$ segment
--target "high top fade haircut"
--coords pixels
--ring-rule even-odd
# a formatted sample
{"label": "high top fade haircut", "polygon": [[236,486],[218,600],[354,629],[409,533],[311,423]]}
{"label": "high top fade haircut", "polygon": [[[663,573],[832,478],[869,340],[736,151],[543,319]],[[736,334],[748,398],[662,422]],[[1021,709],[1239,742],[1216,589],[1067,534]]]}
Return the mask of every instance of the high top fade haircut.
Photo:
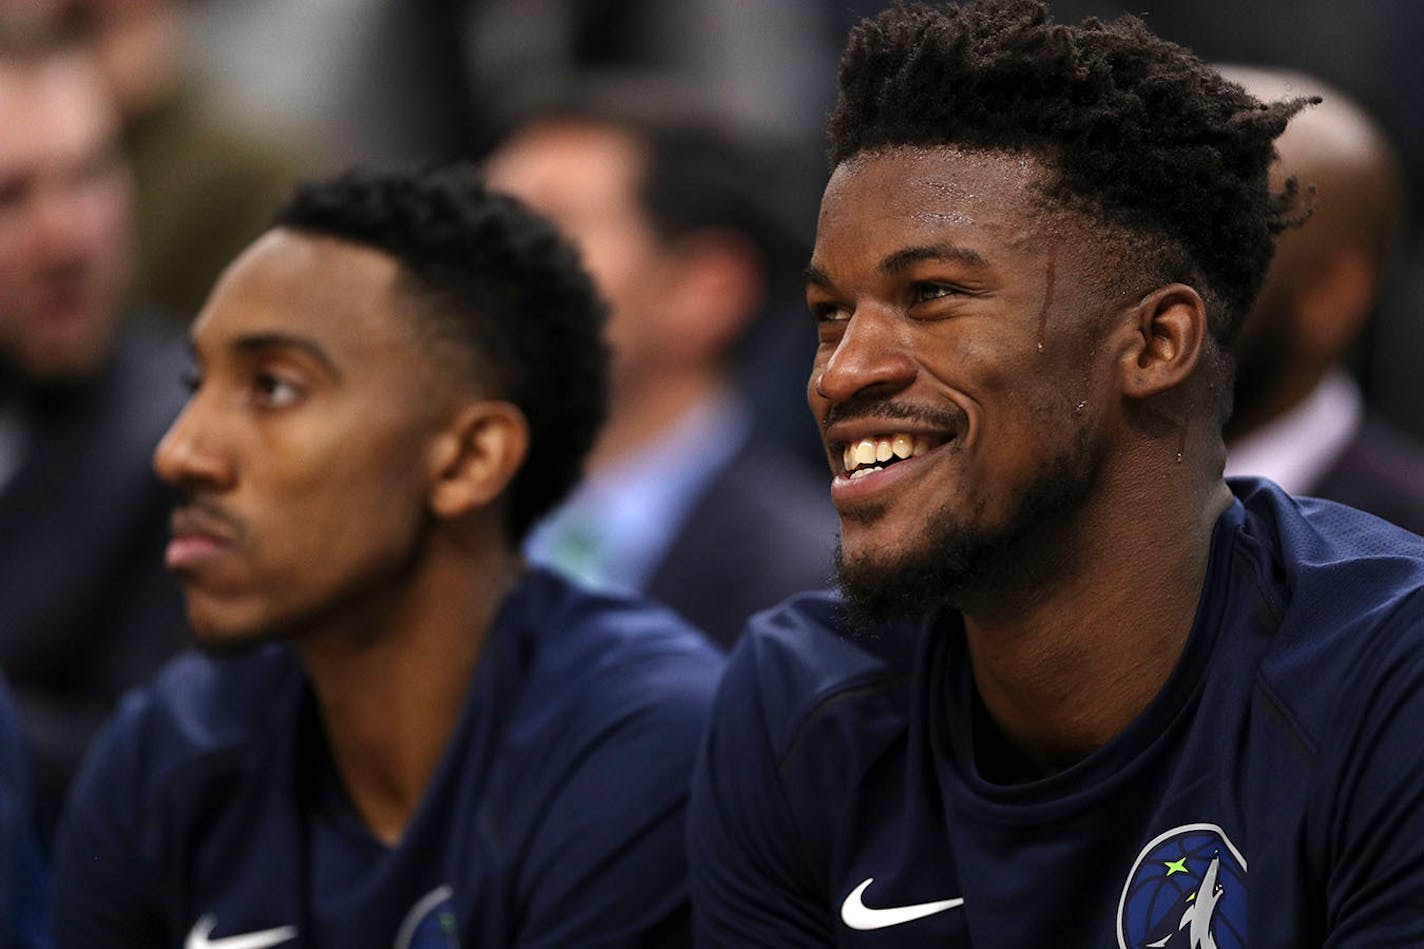
{"label": "high top fade haircut", "polygon": [[511,197],[488,190],[472,167],[448,167],[415,171],[350,170],[330,179],[300,184],[275,216],[273,226],[349,242],[384,252],[399,262],[405,288],[416,304],[408,311],[422,339],[429,340],[437,371],[469,372],[480,389],[516,405],[527,418],[530,434],[528,455],[512,483],[507,500],[507,524],[512,542],[520,541],[534,521],[562,500],[580,478],[584,462],[607,412],[609,355],[602,333],[607,313],[575,251],[545,219]]}
{"label": "high top fade haircut", "polygon": [[1054,24],[1040,0],[978,0],[956,7],[901,3],[853,30],[840,68],[840,94],[828,123],[832,166],[860,154],[901,146],[929,148],[943,146],[1026,153],[1040,159],[1057,179],[1048,184],[1048,197],[1122,231],[1150,280],[1194,286],[1206,302],[1211,333],[1223,354],[1237,334],[1269,266],[1276,234],[1304,219],[1294,178],[1273,194],[1266,174],[1275,154],[1273,141],[1310,98],[1262,104],[1182,47],[1156,37],[1137,18],[1125,17],[1106,24],[1091,18],[1076,26]]}

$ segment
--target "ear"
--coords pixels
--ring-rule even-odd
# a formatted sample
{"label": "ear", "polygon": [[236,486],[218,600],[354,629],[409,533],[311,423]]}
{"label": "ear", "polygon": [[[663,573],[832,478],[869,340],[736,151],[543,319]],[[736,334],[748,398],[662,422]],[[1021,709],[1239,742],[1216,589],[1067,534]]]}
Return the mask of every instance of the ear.
{"label": "ear", "polygon": [[495,503],[505,491],[528,454],[529,426],[522,412],[509,402],[481,401],[467,404],[458,410],[450,423],[433,442],[429,454],[431,481],[429,500],[431,510],[438,518],[453,519]]}
{"label": "ear", "polygon": [[1127,314],[1131,323],[1123,327],[1125,344],[1118,362],[1124,394],[1134,399],[1146,399],[1177,387],[1191,376],[1202,355],[1208,332],[1205,305],[1196,290],[1183,284],[1169,284],[1151,292]]}
{"label": "ear", "polygon": [[750,240],[732,231],[709,229],[679,237],[669,251],[672,276],[671,301],[666,311],[670,324],[669,342],[692,363],[720,357],[757,313],[764,302],[766,293],[765,269],[760,254]]}

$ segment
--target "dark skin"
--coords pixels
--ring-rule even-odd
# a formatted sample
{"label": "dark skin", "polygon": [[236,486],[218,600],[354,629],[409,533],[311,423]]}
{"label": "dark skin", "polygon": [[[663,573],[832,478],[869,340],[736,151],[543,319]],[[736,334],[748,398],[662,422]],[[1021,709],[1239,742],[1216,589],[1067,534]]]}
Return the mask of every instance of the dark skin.
{"label": "dark skin", "polygon": [[[1206,312],[1199,294],[1185,285],[1142,286],[1114,270],[1113,260],[1084,217],[1045,209],[1040,189],[1049,170],[1035,158],[1014,154],[904,148],[852,158],[836,170],[825,192],[806,292],[821,338],[807,393],[827,445],[846,563],[902,562],[919,550],[927,513],[971,531],[996,537],[1015,521],[1023,498],[1058,458],[1088,458],[1092,475],[1073,507],[1036,523],[1007,553],[941,594],[962,613],[978,691],[993,723],[1039,775],[1059,771],[1104,745],[1145,708],[1168,678],[1190,631],[1204,575],[1212,526],[1232,499],[1221,475],[1224,456],[1216,415],[1205,396]],[[845,476],[844,447],[898,433],[923,440],[934,449],[856,480]]]}
{"label": "dark skin", "polygon": [[166,560],[183,584],[191,623],[199,643],[219,647],[273,640],[293,641],[307,669],[336,769],[358,814],[378,841],[398,841],[444,753],[498,606],[518,579],[523,565],[503,526],[501,497],[527,452],[527,425],[517,409],[480,391],[477,374],[432,351],[410,323],[419,305],[400,278],[397,263],[377,250],[279,229],[259,240],[225,274],[192,329],[198,376],[193,396],[157,449],[154,466],[163,479],[185,491]]}

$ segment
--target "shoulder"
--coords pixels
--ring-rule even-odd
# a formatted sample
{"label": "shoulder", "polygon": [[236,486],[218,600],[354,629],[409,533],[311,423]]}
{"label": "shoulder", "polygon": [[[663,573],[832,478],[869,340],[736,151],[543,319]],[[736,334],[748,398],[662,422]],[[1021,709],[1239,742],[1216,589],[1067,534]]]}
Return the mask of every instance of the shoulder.
{"label": "shoulder", "polygon": [[1364,713],[1381,679],[1408,668],[1424,673],[1424,539],[1372,515],[1327,500],[1291,498],[1266,481],[1234,484],[1247,511],[1236,550],[1252,564],[1273,639],[1262,660],[1261,673],[1268,690],[1300,724],[1312,744],[1354,710]]}
{"label": "shoulder", "polygon": [[885,625],[854,638],[845,630],[839,595],[832,591],[804,593],[754,617],[730,660],[718,706],[718,722],[756,713],[778,767],[803,746],[810,731],[830,731],[844,740],[877,732],[876,724],[902,728],[907,714],[906,699],[920,630],[912,624]]}
{"label": "shoulder", "polygon": [[549,570],[533,570],[507,607],[511,614],[509,643],[515,651],[525,692],[549,714],[572,714],[575,707],[602,717],[617,716],[633,709],[685,710],[700,722],[710,704],[725,658],[705,637],[668,608],[637,595],[599,592],[586,589]]}
{"label": "shoulder", "polygon": [[136,822],[151,808],[166,806],[183,793],[183,784],[207,772],[205,766],[244,760],[247,748],[267,745],[273,738],[296,728],[295,716],[303,682],[299,661],[286,647],[267,647],[240,657],[217,658],[190,651],[171,660],[149,685],[128,694],[96,740],[74,785],[68,810],[80,810],[97,799],[124,803],[133,810],[124,816]]}
{"label": "shoulder", "polygon": [[1253,479],[1232,482],[1246,512],[1239,547],[1261,565],[1264,580],[1282,609],[1308,607],[1349,626],[1380,619],[1381,614],[1411,599],[1424,582],[1424,538],[1365,512],[1335,502],[1312,498],[1291,498],[1271,482]]}

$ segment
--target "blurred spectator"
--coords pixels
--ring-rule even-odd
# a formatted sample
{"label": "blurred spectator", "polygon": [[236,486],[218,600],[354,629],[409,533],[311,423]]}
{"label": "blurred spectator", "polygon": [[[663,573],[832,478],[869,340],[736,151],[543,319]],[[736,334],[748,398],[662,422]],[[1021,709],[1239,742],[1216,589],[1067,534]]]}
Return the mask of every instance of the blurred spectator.
{"label": "blurred spectator", "polygon": [[91,40],[123,114],[125,139],[135,179],[137,243],[135,286],[138,298],[186,321],[196,313],[225,264],[267,227],[270,215],[306,162],[302,150],[265,139],[253,128],[241,126],[192,80],[186,59],[189,0],[66,0],[70,13],[78,19]]}
{"label": "blurred spectator", "polygon": [[365,58],[352,77],[352,111],[366,140],[380,156],[418,157],[483,153],[493,142],[498,104],[530,83],[597,70],[646,70],[677,76],[711,91],[721,109],[744,124],[814,148],[820,139],[822,117],[831,104],[833,76],[841,42],[830,4],[773,0],[386,0],[376,13]]}
{"label": "blurred spectator", "polygon": [[50,22],[0,10],[0,538],[0,667],[10,679],[37,748],[39,802],[50,819],[86,745],[121,690],[141,680],[182,638],[178,590],[161,565],[169,500],[148,466],[153,447],[183,400],[180,378],[187,361],[180,341],[152,328],[121,328],[119,302],[127,288],[130,251],[130,181],[119,143],[119,120],[100,70],[86,51],[57,33]]}
{"label": "blurred spectator", "polygon": [[532,535],[529,551],[589,580],[642,590],[666,602],[725,644],[734,640],[747,616],[793,592],[826,583],[835,521],[824,486],[773,438],[753,437],[753,413],[734,385],[730,366],[735,345],[762,312],[774,273],[793,274],[805,255],[791,250],[768,199],[770,161],[758,142],[718,119],[683,89],[651,82],[584,79],[554,103],[537,106],[489,158],[490,184],[514,193],[549,215],[576,241],[612,312],[608,333],[615,352],[612,411],[582,487]]}
{"label": "blurred spectator", "polygon": [[1324,102],[1299,114],[1277,141],[1276,183],[1292,174],[1314,191],[1313,214],[1303,226],[1280,235],[1271,270],[1236,347],[1239,362],[1234,414],[1226,430],[1229,448],[1228,474],[1267,475],[1293,493],[1323,496],[1375,513],[1417,533],[1424,533],[1424,449],[1371,413],[1345,365],[1347,355],[1373,313],[1386,264],[1396,251],[1406,202],[1398,157],[1376,122],[1346,95],[1315,78],[1293,72],[1227,67],[1221,71],[1266,101],[1301,95],[1320,95]]}

